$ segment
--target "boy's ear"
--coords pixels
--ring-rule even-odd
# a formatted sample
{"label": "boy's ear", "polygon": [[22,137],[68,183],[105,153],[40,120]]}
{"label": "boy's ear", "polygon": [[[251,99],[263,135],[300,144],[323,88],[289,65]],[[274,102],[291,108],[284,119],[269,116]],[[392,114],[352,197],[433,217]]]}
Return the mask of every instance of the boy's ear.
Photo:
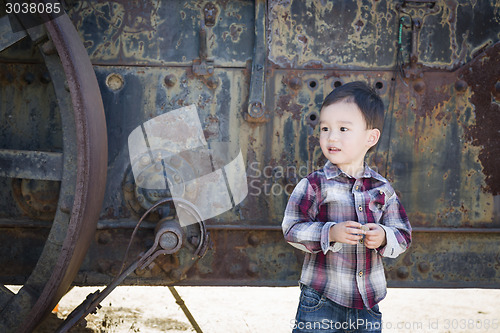
{"label": "boy's ear", "polygon": [[381,134],[379,129],[375,128],[369,130],[368,140],[367,143],[369,147],[372,147],[376,145],[379,139]]}

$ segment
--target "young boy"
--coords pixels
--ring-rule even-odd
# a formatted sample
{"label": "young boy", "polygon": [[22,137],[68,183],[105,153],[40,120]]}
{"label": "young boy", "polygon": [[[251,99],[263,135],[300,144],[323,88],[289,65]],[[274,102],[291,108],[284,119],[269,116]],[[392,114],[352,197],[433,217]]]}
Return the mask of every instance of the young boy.
{"label": "young boy", "polygon": [[381,315],[377,305],[386,295],[386,285],[382,257],[395,258],[409,247],[411,240],[411,227],[404,209],[388,181],[363,163],[365,155],[369,149],[377,144],[384,119],[384,104],[372,88],[362,82],[351,82],[334,89],[324,100],[320,114],[320,146],[328,161],[323,169],[312,173],[298,183],[290,197],[286,208],[282,226],[286,242],[306,252],[300,280],[301,294],[297,314],[293,326],[293,332],[381,332]]}

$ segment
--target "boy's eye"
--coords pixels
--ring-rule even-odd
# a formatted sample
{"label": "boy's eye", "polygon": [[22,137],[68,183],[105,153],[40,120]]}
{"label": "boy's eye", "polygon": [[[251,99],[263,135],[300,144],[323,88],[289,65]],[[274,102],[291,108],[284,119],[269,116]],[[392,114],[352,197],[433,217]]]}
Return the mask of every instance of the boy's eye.
{"label": "boy's eye", "polygon": [[321,131],[326,131],[324,132],[328,131],[328,127],[323,127],[322,126]]}
{"label": "boy's eye", "polygon": [[340,130],[342,132],[344,132],[348,130],[349,129],[345,127],[341,127]]}

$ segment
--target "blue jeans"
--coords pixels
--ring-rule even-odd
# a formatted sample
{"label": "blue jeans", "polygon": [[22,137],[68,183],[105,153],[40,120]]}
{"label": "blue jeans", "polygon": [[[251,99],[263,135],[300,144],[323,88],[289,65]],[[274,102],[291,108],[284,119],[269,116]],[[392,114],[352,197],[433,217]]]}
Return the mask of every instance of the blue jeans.
{"label": "blue jeans", "polygon": [[301,285],[301,290],[300,301],[295,320],[293,324],[293,333],[340,332],[344,333],[349,332],[360,332],[380,333],[382,325],[381,319],[382,315],[379,311],[378,304],[372,308],[358,309],[348,308],[335,303],[308,286]]}

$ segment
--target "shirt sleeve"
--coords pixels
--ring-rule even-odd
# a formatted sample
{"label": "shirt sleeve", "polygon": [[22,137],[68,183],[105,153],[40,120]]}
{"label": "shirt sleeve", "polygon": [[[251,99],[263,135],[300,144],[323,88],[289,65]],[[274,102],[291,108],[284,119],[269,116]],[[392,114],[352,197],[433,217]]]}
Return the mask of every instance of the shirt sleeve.
{"label": "shirt sleeve", "polygon": [[378,249],[378,251],[382,256],[390,258],[395,258],[405,251],[410,246],[412,238],[411,233],[411,227],[408,218],[404,209],[396,194],[394,193],[389,198],[380,224],[384,229],[386,233],[386,238],[387,244],[383,247]]}
{"label": "shirt sleeve", "polygon": [[321,251],[326,254],[328,250],[335,251],[339,251],[341,247],[336,244],[330,244],[329,239],[329,230],[336,222],[319,222],[315,220],[318,213],[318,208],[321,198],[320,189],[314,189],[307,178],[303,178],[296,186],[291,195],[285,210],[282,226],[285,239],[291,245],[303,251],[311,253],[316,253]]}

